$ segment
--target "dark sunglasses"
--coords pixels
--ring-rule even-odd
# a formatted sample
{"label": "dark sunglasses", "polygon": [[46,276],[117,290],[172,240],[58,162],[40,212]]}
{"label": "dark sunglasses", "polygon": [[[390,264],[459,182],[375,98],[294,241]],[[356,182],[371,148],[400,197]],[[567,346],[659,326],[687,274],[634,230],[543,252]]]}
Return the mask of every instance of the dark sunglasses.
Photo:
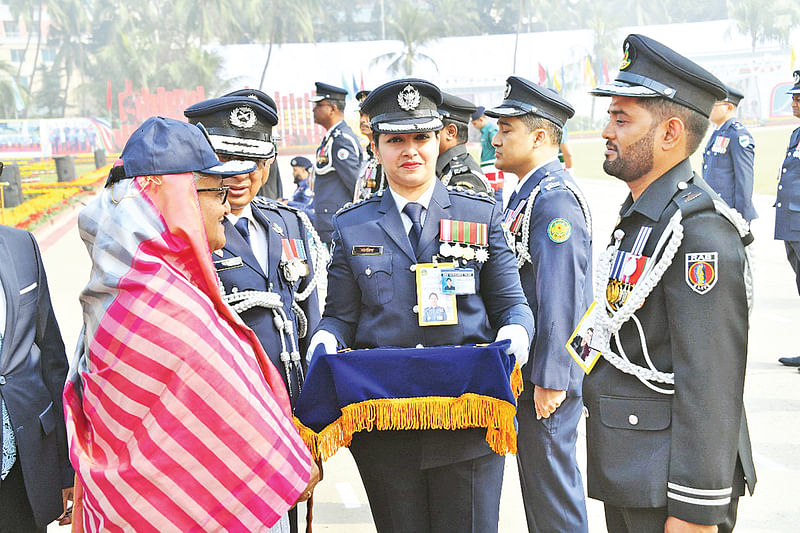
{"label": "dark sunglasses", "polygon": [[226,186],[211,188],[197,188],[196,191],[199,192],[216,192],[219,199],[223,205],[227,200],[230,187]]}

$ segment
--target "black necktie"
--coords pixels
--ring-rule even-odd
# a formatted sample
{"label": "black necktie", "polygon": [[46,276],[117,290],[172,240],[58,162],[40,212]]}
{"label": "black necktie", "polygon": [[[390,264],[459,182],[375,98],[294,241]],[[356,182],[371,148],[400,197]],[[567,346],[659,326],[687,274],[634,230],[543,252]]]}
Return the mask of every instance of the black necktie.
{"label": "black necktie", "polygon": [[415,253],[417,252],[417,247],[418,247],[422,231],[421,215],[424,207],[420,204],[415,202],[408,202],[402,211],[409,217],[412,222],[412,226],[408,234],[409,240]]}
{"label": "black necktie", "polygon": [[248,245],[250,245],[250,234],[248,222],[248,219],[244,217],[240,217],[234,225],[237,230],[242,236],[244,238]]}

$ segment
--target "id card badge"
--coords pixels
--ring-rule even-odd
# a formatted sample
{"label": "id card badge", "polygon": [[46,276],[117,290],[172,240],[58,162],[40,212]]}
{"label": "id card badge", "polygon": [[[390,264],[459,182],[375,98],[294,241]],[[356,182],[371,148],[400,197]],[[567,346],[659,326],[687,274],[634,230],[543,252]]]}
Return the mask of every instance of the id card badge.
{"label": "id card badge", "polygon": [[469,268],[444,268],[440,270],[442,283],[441,287],[443,294],[467,295],[476,293],[475,278],[475,273],[473,269]]}
{"label": "id card badge", "polygon": [[596,306],[597,302],[593,301],[581,319],[565,345],[567,351],[585,373],[589,374],[602,355],[600,351],[594,346],[598,345],[594,342],[595,324],[597,313],[603,312],[603,308]]}
{"label": "id card badge", "polygon": [[426,263],[415,265],[416,279],[418,318],[419,326],[453,325],[458,323],[456,293],[452,292],[448,294],[444,293],[443,288],[444,278],[442,274],[444,270],[456,270],[453,263]]}

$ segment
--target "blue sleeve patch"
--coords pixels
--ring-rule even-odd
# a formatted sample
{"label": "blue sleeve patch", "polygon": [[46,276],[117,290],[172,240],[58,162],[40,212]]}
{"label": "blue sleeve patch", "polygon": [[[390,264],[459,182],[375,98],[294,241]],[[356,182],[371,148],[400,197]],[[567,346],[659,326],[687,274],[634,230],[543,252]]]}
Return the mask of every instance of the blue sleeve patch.
{"label": "blue sleeve patch", "polygon": [[547,234],[551,241],[555,243],[562,243],[566,241],[570,238],[572,230],[571,223],[564,218],[559,217],[551,220],[547,227]]}

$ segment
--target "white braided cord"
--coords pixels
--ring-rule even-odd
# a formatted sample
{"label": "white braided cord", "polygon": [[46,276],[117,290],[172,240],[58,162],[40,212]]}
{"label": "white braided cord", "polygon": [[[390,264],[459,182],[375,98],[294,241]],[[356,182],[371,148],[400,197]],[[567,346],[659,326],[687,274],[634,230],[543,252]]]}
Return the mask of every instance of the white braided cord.
{"label": "white braided cord", "polygon": [[322,243],[318,234],[307,215],[303,211],[298,211],[298,215],[310,237],[309,242],[309,248],[313,248],[313,256],[309,249],[309,260],[312,261],[313,271],[313,276],[306,286],[303,291],[297,291],[294,295],[295,302],[301,302],[306,300],[317,286],[322,275],[323,266],[328,264],[328,254],[327,247]]}

